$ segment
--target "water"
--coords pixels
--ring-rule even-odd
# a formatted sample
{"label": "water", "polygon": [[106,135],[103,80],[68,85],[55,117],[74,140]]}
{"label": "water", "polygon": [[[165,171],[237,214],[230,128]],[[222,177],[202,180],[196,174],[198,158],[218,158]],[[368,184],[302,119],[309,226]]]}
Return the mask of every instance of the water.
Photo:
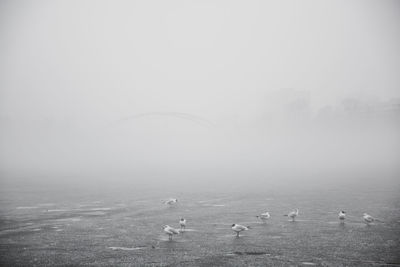
{"label": "water", "polygon": [[[272,188],[250,192],[215,190],[188,192],[153,190],[140,190],[131,185],[119,188],[42,187],[20,186],[5,190],[1,193],[0,256],[2,265],[83,265],[108,266],[112,265],[197,266],[258,266],[262,265],[295,266],[358,266],[373,266],[400,265],[400,199],[395,188],[378,189],[374,188],[321,188],[317,190],[276,190]],[[162,226],[167,224],[177,228],[181,217],[187,218],[187,231],[168,241],[168,236],[163,233]],[[362,222],[361,217],[364,211],[385,221],[368,226]],[[230,228],[233,223],[247,225],[252,228],[237,238]],[[283,215],[295,208],[299,208],[300,214],[296,222],[291,222]],[[254,216],[269,210],[271,217],[265,225]],[[345,225],[338,223],[337,214],[340,209],[349,213]],[[165,205],[161,202],[170,197],[177,197],[179,201],[174,207]]]}

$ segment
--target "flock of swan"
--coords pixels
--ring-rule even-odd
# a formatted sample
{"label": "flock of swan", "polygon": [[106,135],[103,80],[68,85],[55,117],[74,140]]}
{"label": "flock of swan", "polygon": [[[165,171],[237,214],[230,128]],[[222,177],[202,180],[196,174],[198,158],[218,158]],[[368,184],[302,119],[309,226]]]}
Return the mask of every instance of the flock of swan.
{"label": "flock of swan", "polygon": [[[169,240],[172,240],[173,235],[176,235],[180,233],[185,231],[186,225],[186,219],[182,218],[179,220],[180,229],[174,228],[168,225],[164,225],[163,229],[165,233],[169,236]],[[236,237],[239,237],[240,232],[249,230],[251,226],[245,226],[238,224],[234,223],[230,228],[236,233]],[[383,221],[372,216],[366,213],[364,213],[362,218],[367,225],[369,225],[375,221],[379,222],[383,222]],[[299,209],[296,209],[284,215],[290,218],[294,222],[296,218],[299,214]],[[265,212],[255,217],[259,218],[264,224],[271,216],[269,212]],[[340,211],[338,215],[338,220],[339,218],[340,223],[344,223],[346,216],[346,211]],[[173,198],[164,201],[164,204],[173,205],[177,203],[179,199]]]}

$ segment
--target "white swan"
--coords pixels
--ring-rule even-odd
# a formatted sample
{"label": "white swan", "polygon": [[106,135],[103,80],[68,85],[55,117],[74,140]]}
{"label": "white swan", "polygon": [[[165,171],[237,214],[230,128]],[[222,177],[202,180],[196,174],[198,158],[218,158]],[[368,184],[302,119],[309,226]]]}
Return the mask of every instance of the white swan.
{"label": "white swan", "polygon": [[237,237],[239,237],[239,233],[243,231],[249,230],[250,228],[248,225],[247,227],[242,225],[236,224],[232,224],[232,229],[235,233],[236,231]]}
{"label": "white swan", "polygon": [[258,218],[264,222],[264,223],[271,217],[269,213],[270,212],[267,212],[263,213],[259,215],[255,216]]}
{"label": "white swan", "polygon": [[164,228],[164,232],[169,235],[169,240],[172,240],[172,236],[176,234],[179,234],[180,232],[179,230],[169,226],[170,225],[166,225],[162,228]]}

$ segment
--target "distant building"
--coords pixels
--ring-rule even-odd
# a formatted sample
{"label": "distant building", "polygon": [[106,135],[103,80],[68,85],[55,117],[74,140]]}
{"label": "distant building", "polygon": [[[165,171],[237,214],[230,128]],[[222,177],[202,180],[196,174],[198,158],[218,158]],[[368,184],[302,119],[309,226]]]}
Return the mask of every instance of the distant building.
{"label": "distant building", "polygon": [[303,123],[309,120],[312,114],[310,104],[310,93],[304,90],[290,89],[280,89],[270,94],[266,102],[266,107],[267,113],[277,121],[293,124],[291,123]]}

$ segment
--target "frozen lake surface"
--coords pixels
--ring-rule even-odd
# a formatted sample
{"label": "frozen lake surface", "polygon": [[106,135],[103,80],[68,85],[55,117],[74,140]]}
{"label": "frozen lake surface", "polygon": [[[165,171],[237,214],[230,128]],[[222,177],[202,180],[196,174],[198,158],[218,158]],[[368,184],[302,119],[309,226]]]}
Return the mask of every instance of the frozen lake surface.
{"label": "frozen lake surface", "polygon": [[[6,190],[1,195],[0,251],[1,265],[7,266],[24,265],[30,266],[39,265],[83,265],[106,266],[114,265],[187,266],[314,266],[400,266],[400,199],[397,189],[345,188],[289,191],[269,189],[259,190],[255,193],[235,191],[229,192],[218,191],[196,192],[137,190],[132,186],[124,189],[106,190],[75,188],[41,188],[37,189],[18,187]],[[187,231],[169,241],[162,228],[166,224],[178,228],[181,216],[187,219]],[[368,226],[360,219],[365,212],[382,219],[385,223],[378,223]],[[237,238],[230,228],[233,223],[247,225],[252,228]],[[299,208],[300,214],[296,222],[291,222],[283,215],[295,208]],[[265,225],[254,216],[269,210],[271,217]],[[336,214],[341,210],[345,210],[349,216],[344,225],[340,224]],[[162,201],[170,197],[177,197],[179,201],[175,206],[164,205]]]}

